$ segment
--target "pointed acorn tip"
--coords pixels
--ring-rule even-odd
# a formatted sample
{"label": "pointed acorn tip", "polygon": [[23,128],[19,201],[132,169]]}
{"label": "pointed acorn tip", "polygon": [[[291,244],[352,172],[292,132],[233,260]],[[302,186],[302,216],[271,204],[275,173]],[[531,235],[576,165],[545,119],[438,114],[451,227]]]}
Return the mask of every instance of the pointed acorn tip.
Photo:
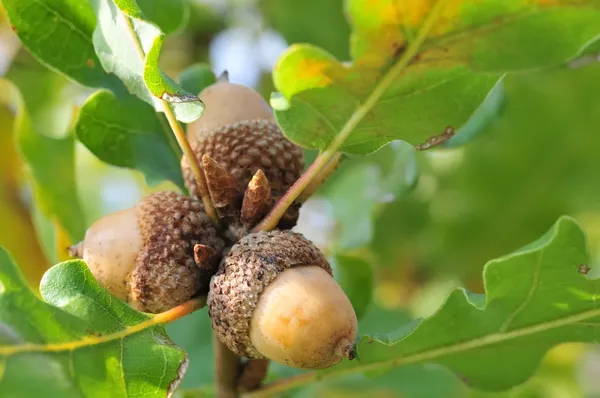
{"label": "pointed acorn tip", "polygon": [[80,242],[74,245],[68,247],[67,249],[70,256],[76,258],[82,258],[83,256],[83,241]]}
{"label": "pointed acorn tip", "polygon": [[209,188],[223,190],[225,185],[233,187],[237,187],[237,181],[233,175],[214,159],[205,153],[202,157],[202,165],[208,180]]}
{"label": "pointed acorn tip", "polygon": [[194,259],[198,267],[203,268],[208,261],[216,255],[216,251],[212,247],[201,244],[196,244],[194,247]]}
{"label": "pointed acorn tip", "polygon": [[229,82],[229,74],[227,70],[223,70],[223,71],[217,78],[217,82]]}
{"label": "pointed acorn tip", "polygon": [[226,217],[234,215],[238,210],[242,193],[239,187],[238,180],[215,160],[206,154],[202,155],[202,164],[206,178],[207,186],[211,196],[214,206],[216,207],[220,217]]}
{"label": "pointed acorn tip", "polygon": [[203,154],[205,155],[202,155],[202,162],[204,167],[209,166],[211,166],[217,163],[217,162],[208,155],[207,154]]}
{"label": "pointed acorn tip", "polygon": [[270,184],[267,177],[261,169],[258,169],[249,183],[245,192],[242,205],[241,216],[242,221],[248,225],[254,224],[267,214],[271,205],[272,197]]}
{"label": "pointed acorn tip", "polygon": [[250,181],[248,185],[248,188],[252,190],[256,190],[256,189],[264,187],[268,187],[270,193],[270,185],[268,179],[262,170],[263,169],[258,169]]}

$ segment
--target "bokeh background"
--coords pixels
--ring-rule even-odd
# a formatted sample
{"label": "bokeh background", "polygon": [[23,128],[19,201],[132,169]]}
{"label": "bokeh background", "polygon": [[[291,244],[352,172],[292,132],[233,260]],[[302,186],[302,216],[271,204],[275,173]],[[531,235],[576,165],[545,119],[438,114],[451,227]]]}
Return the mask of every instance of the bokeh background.
{"label": "bokeh background", "polygon": [[[373,301],[361,323],[361,332],[386,332],[412,318],[426,316],[436,310],[453,287],[460,286],[483,293],[481,274],[485,262],[523,246],[545,233],[561,214],[569,214],[582,223],[588,236],[593,264],[600,255],[600,64],[594,53],[563,67],[530,74],[507,76],[504,82],[504,100],[476,138],[465,145],[416,154],[399,141],[373,156],[346,159],[342,167],[303,208],[298,228],[326,251],[347,251],[364,260],[375,271]],[[273,87],[270,72],[279,55],[292,43],[301,42],[319,45],[343,61],[348,59],[349,27],[343,15],[343,0],[192,0],[186,25],[166,40],[160,63],[171,77],[195,62],[210,62],[216,74],[228,69],[230,80],[256,88],[268,99]],[[506,393],[486,394],[470,390],[452,374],[434,365],[410,366],[366,380],[358,376],[315,386],[297,394],[309,396],[435,397],[600,397],[600,348],[591,345],[567,344],[550,351],[536,375],[527,383]],[[40,210],[35,204],[25,167],[13,142],[14,111],[0,106],[0,244],[13,253],[34,288],[47,267],[68,257],[48,255],[38,241]],[[90,92],[43,67],[22,47],[7,22],[0,5],[0,77],[6,76],[19,86],[37,131],[57,138],[67,133],[73,110]],[[169,183],[148,187],[140,172],[105,165],[79,143],[76,152],[78,190],[87,226],[102,215],[132,206],[145,193],[177,188]],[[212,371],[210,327],[204,310],[169,326],[170,336],[189,351],[191,364],[183,383],[189,397],[211,391]],[[292,373],[290,369],[273,365],[271,377]],[[68,245],[58,226],[57,245]],[[315,154],[306,152],[307,163]]]}

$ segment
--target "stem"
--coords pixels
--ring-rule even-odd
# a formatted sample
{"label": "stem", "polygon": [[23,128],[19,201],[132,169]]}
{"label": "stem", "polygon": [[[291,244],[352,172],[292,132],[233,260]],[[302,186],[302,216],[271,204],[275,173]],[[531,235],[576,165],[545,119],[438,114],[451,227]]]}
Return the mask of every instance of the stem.
{"label": "stem", "polygon": [[255,231],[263,230],[267,231],[276,227],[280,219],[287,209],[302,192],[328,163],[361,121],[369,112],[397,77],[409,64],[413,59],[426,38],[429,31],[435,23],[447,0],[439,0],[428,15],[415,40],[410,43],[397,62],[384,76],[381,81],[362,104],[358,106],[339,132],[302,175],[278,202],[267,216],[255,227]]}
{"label": "stem", "polygon": [[221,342],[216,333],[213,330],[213,344],[214,352],[215,372],[216,398],[237,398],[237,380],[239,375],[240,365],[240,359],[237,355],[227,348],[227,346]]}
{"label": "stem", "polygon": [[201,298],[196,298],[188,301],[180,305],[169,310],[155,315],[151,320],[155,324],[168,324],[194,312],[199,309],[203,308],[206,304],[206,296]]}
{"label": "stem", "polygon": [[303,202],[309,199],[328,178],[332,174],[336,171],[340,164],[342,160],[342,154],[338,152],[333,157],[327,164],[312,180],[304,190],[299,196],[298,199]]}
{"label": "stem", "polygon": [[207,215],[215,225],[219,225],[219,219],[209,193],[205,175],[199,164],[198,160],[195,155],[190,145],[186,135],[168,103],[166,101],[162,101],[165,115],[177,141],[189,163],[196,180],[202,201]]}
{"label": "stem", "polygon": [[247,391],[253,391],[259,389],[268,373],[268,371],[270,360],[266,359],[253,359],[255,360],[250,360],[245,363],[240,373],[240,376],[238,380],[238,391],[246,392]]}

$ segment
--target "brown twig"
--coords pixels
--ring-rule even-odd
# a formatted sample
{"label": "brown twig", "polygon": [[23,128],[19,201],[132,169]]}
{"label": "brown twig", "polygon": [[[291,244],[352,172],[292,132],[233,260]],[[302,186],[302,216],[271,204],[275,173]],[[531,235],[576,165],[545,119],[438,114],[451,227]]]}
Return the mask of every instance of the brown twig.
{"label": "brown twig", "polygon": [[249,360],[243,364],[240,376],[237,383],[239,392],[249,392],[260,388],[268,372],[269,360],[267,359],[257,359],[255,360]]}
{"label": "brown twig", "polygon": [[233,398],[237,397],[237,382],[240,370],[240,358],[222,343],[215,332],[213,330],[213,346],[214,352],[215,374],[216,398]]}

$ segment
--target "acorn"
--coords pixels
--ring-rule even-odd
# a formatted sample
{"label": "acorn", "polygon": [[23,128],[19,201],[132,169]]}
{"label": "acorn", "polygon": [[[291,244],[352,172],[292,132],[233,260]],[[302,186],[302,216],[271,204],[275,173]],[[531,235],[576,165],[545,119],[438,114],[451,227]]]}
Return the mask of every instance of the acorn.
{"label": "acorn", "polygon": [[140,311],[156,313],[168,310],[188,300],[197,294],[207,293],[210,279],[218,267],[221,252],[225,245],[205,213],[201,202],[174,192],[158,192],[145,197],[132,208],[116,212],[97,220],[86,232],[84,240],[70,249],[72,255],[83,259],[98,282],[113,295]]}
{"label": "acorn", "polygon": [[332,269],[319,249],[300,234],[282,230],[249,234],[236,243],[222,260],[218,270],[211,280],[208,302],[213,328],[222,342],[237,355],[253,359],[269,359],[292,367],[308,369],[319,369],[333,366],[345,358],[351,359],[355,356],[354,346],[357,334],[357,319],[353,308],[348,298],[332,276]]}
{"label": "acorn", "polygon": [[[199,96],[206,105],[206,109],[202,117],[188,126],[188,139],[193,150],[204,169],[211,198],[219,215],[226,223],[243,226],[246,231],[256,224],[268,211],[272,206],[302,174],[304,162],[302,149],[290,141],[283,135],[276,122],[272,111],[267,102],[255,91],[245,86],[228,82],[225,78],[220,78],[216,83],[204,89]],[[254,200],[245,198],[248,185],[254,179],[262,185],[262,194],[267,186],[269,197],[262,196],[259,209],[243,210],[244,203],[251,204]],[[186,186],[193,197],[199,196],[197,184],[187,160],[184,156],[181,163]],[[280,221],[279,228],[291,228],[296,224],[300,203],[294,203]],[[237,237],[245,235],[242,231]],[[263,174],[256,176],[259,171]],[[247,216],[242,218],[243,212]]]}

